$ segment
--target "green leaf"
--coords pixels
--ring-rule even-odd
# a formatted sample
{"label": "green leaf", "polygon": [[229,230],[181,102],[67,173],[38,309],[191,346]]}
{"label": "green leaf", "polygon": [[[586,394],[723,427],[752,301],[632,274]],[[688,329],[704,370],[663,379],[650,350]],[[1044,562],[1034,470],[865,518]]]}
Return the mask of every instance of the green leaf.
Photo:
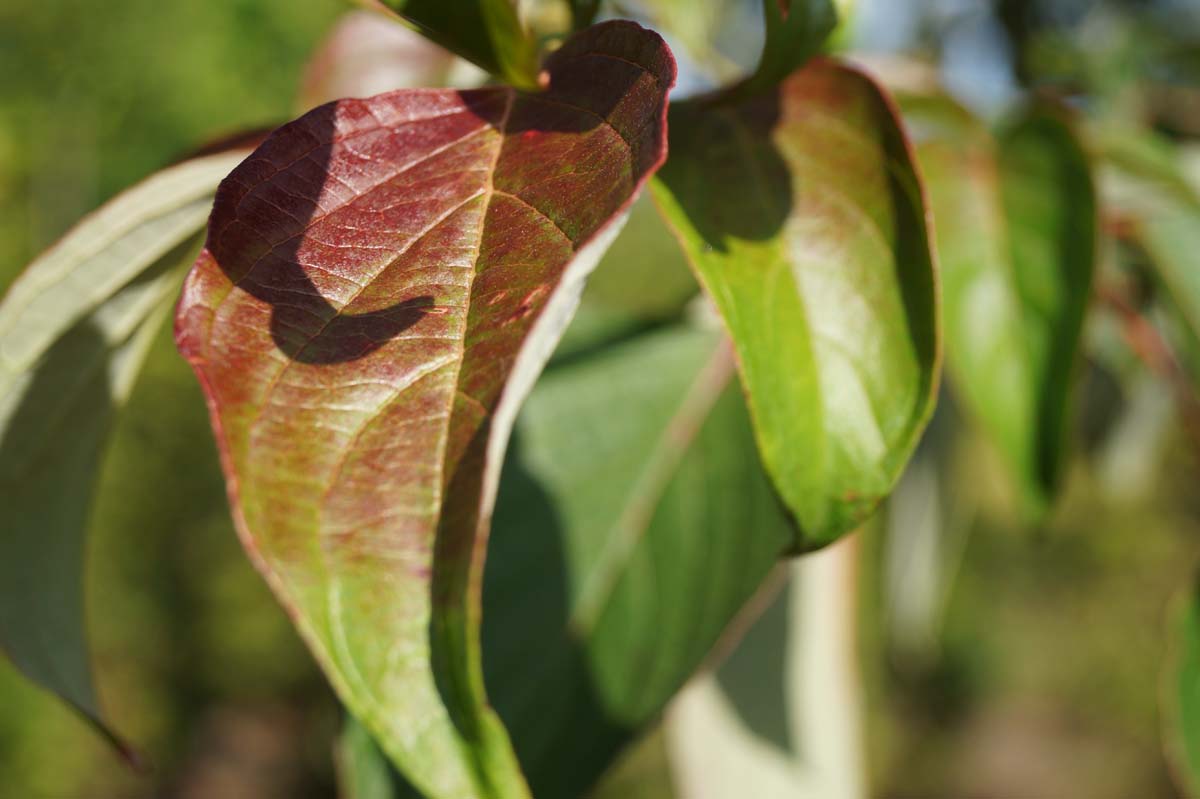
{"label": "green leaf", "polygon": [[4,508],[4,534],[0,538],[0,646],[29,678],[62,697],[109,735],[95,693],[88,662],[82,600],[83,546],[93,483],[112,418],[126,400],[154,332],[161,326],[177,291],[192,244],[207,218],[217,183],[245,154],[239,151],[200,158],[172,167],[119,195],[75,227],[60,242],[28,266],[0,303],[0,507]]}
{"label": "green leaf", "polygon": [[628,221],[591,276],[577,313],[554,354],[555,361],[575,357],[610,343],[644,331],[652,326],[681,319],[688,305],[699,294],[699,288],[678,243],[656,210],[648,193],[639,197],[632,207]]}
{"label": "green leaf", "polygon": [[838,11],[832,0],[762,0],[765,30],[763,51],[756,71],[747,81],[733,89],[733,96],[744,98],[752,94],[771,90],[786,79],[820,50],[821,46],[838,25]]}
{"label": "green leaf", "polygon": [[380,0],[388,7],[413,24],[428,38],[520,89],[531,90],[538,88],[538,51],[536,43],[523,26],[514,0]]}
{"label": "green leaf", "polygon": [[1126,223],[1133,238],[1147,253],[1158,277],[1195,341],[1200,342],[1200,270],[1196,259],[1200,249],[1200,191],[1187,180],[1179,154],[1169,141],[1148,131],[1103,130],[1096,133],[1096,145],[1104,160],[1105,172],[1102,184],[1106,209]]}
{"label": "green leaf", "polygon": [[674,61],[660,37],[629,22],[589,27],[550,57],[548,91],[530,96],[507,89],[402,91],[325,106],[280,129],[220,186],[207,244],[188,279],[177,317],[177,340],[205,390],[224,463],[235,520],[247,550],[283,602],[349,710],[364,723],[415,787],[433,797],[526,795],[507,736],[485,698],[478,643],[482,564],[502,458],[516,413],[574,309],[584,279],[614,235],[630,202],[665,156],[665,96],[674,79]]}
{"label": "green leaf", "polygon": [[1060,482],[1067,448],[1070,391],[1094,269],[1096,229],[1096,203],[1087,158],[1069,125],[1054,111],[1033,109],[995,139],[963,109],[945,97],[913,97],[903,99],[933,206],[944,285],[948,367],[957,392],[1003,453],[1017,480],[1026,512],[1035,517],[1046,511]]}
{"label": "green leaf", "polygon": [[762,457],[777,489],[797,524],[796,549],[823,546],[862,521],[895,483],[932,408],[938,368],[937,293],[920,185],[903,133],[888,101],[864,75],[832,61],[814,61],[771,93],[734,105],[681,104],[672,107],[670,160],[654,183],[655,196],[732,335]]}
{"label": "green leaf", "polygon": [[1171,616],[1170,635],[1172,650],[1165,672],[1165,689],[1161,694],[1163,701],[1163,733],[1169,762],[1174,766],[1174,773],[1181,790],[1194,795],[1200,788],[1200,592],[1194,583],[1176,601]]}
{"label": "green leaf", "polygon": [[626,742],[657,715],[709,652],[790,544],[790,526],[758,461],[745,404],[737,385],[731,347],[717,332],[678,325],[647,333],[548,370],[528,400],[515,429],[498,500],[484,588],[484,661],[488,692],[511,734],[535,796],[581,796]]}

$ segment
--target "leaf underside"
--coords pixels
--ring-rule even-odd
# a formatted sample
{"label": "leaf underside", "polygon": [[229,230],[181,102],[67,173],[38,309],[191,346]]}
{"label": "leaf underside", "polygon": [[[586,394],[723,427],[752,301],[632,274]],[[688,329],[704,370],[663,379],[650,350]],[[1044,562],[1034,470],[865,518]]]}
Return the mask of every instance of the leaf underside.
{"label": "leaf underside", "polygon": [[763,461],[797,526],[796,550],[824,546],[863,520],[895,483],[932,409],[939,359],[936,280],[918,174],[894,111],[878,88],[860,73],[832,61],[817,60],[792,75],[774,91],[734,103],[696,102],[672,106],[672,158],[654,182],[655,195],[731,334]]}
{"label": "leaf underside", "polygon": [[0,647],[29,678],[63,698],[116,742],[102,715],[88,661],[82,589],[84,543],[93,485],[112,420],[128,397],[151,339],[166,319],[188,261],[194,253],[218,182],[246,153],[240,152],[198,158],[163,171],[121,194],[81,222],[25,270],[0,302],[0,505],[3,509],[3,533],[0,537]]}
{"label": "leaf underside", "polygon": [[758,589],[790,541],[790,526],[760,465],[744,401],[736,383],[731,348],[719,333],[678,324],[649,332],[548,370],[522,410],[505,466],[485,580],[484,661],[488,692],[511,735],[535,796],[582,796],[622,745],[652,720],[708,655],[731,621]]}
{"label": "leaf underside", "polygon": [[523,795],[525,790],[506,736],[485,700],[477,642],[483,555],[503,452],[516,410],[565,326],[585,278],[641,185],[665,158],[665,96],[674,79],[674,61],[658,36],[628,22],[595,26],[571,39],[547,61],[550,88],[534,96],[507,89],[404,91],[324,106],[279,130],[221,184],[206,246],[188,279],[177,315],[177,342],[205,388],[238,528],[248,551],[290,612],[339,693],[417,788],[434,797]]}

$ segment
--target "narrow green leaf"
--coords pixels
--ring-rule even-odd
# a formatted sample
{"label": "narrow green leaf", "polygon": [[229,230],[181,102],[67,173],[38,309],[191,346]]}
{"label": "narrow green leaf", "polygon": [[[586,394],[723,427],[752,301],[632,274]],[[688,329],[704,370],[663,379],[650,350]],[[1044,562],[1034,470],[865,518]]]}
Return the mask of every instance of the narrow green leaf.
{"label": "narrow green leaf", "polygon": [[932,408],[938,369],[937,292],[920,184],[904,135],[888,101],[862,73],[823,59],[794,74],[775,91],[732,106],[685,104],[672,107],[670,160],[654,183],[655,195],[732,335],[762,457],[775,485],[798,525],[795,548],[807,549],[825,545],[863,520],[895,483]]}
{"label": "narrow green leaf", "polygon": [[957,393],[994,439],[1016,477],[1027,512],[1034,517],[1046,511],[1060,481],[1067,447],[1069,396],[1094,269],[1096,229],[1096,205],[1088,160],[1071,129],[1056,112],[1033,110],[994,138],[962,108],[944,97],[905,98],[904,102],[933,205],[944,283],[948,365]]}
{"label": "narrow green leaf", "polygon": [[531,96],[508,89],[402,91],[325,106],[280,129],[221,185],[206,245],[188,279],[177,317],[177,341],[205,389],[225,468],[234,516],[247,550],[285,605],[348,708],[367,726],[414,787],[433,797],[507,797],[527,794],[507,737],[485,697],[478,642],[482,564],[503,454],[518,409],[571,315],[584,279],[616,232],[633,197],[665,157],[665,98],[674,78],[674,61],[660,37],[631,23],[613,22],[584,30],[550,57],[548,90]]}
{"label": "narrow green leaf", "polygon": [[1194,583],[1179,596],[1173,607],[1169,632],[1172,651],[1164,674],[1166,681],[1162,694],[1163,706],[1163,733],[1168,760],[1174,767],[1174,773],[1180,788],[1188,795],[1195,795],[1200,789],[1200,591]]}
{"label": "narrow green leaf", "polygon": [[83,540],[95,474],[113,415],[127,399],[150,340],[170,308],[194,240],[207,217],[217,183],[245,153],[225,154],[192,160],[164,171],[122,194],[82,222],[23,272],[0,303],[0,503],[5,518],[0,543],[0,647],[29,678],[54,692],[106,731],[88,663],[82,599]]}
{"label": "narrow green leaf", "polygon": [[511,734],[535,796],[581,796],[624,744],[661,710],[705,657],[790,544],[790,527],[759,464],[745,403],[736,384],[732,348],[717,332],[680,325],[649,333],[551,369],[542,377],[518,420],[501,487],[485,581],[484,662],[489,694]]}
{"label": "narrow green leaf", "polygon": [[538,88],[538,51],[536,43],[523,26],[514,0],[380,0],[417,27],[426,37],[520,89],[531,90]]}

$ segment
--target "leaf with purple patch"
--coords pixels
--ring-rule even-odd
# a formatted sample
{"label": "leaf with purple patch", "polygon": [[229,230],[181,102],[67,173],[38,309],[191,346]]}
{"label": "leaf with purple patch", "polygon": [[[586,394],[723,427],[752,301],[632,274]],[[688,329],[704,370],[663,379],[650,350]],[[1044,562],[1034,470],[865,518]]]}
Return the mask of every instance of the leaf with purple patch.
{"label": "leaf with purple patch", "polygon": [[616,232],[632,199],[665,158],[665,98],[674,78],[674,61],[660,37],[629,22],[593,26],[567,42],[546,64],[550,82],[544,94],[524,94],[508,89],[402,91],[323,106],[278,131],[221,185],[204,249],[186,284],[177,316],[177,341],[205,389],[225,468],[234,516],[247,549],[289,611],[342,698],[416,787],[431,796],[521,796],[527,793],[507,736],[484,696],[478,643],[482,565],[501,462],[516,412],[574,310],[584,279]]}

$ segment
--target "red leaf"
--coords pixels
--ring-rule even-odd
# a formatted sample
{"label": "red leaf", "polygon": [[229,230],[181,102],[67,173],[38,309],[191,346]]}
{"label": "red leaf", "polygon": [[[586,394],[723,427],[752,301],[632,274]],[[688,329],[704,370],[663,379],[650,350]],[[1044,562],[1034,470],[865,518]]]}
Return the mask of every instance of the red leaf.
{"label": "red leaf", "polygon": [[613,22],[581,32],[548,60],[549,90],[534,96],[499,87],[472,91],[410,90],[325,105],[277,131],[221,184],[206,244],[186,284],[177,317],[177,342],[205,388],[238,528],[248,551],[289,610],[347,705],[367,724],[412,782],[431,795],[504,795],[524,792],[507,739],[483,696],[477,644],[482,563],[500,464],[515,412],[570,316],[583,281],[633,197],[665,158],[665,107],[675,63],[660,37],[631,23]]}

